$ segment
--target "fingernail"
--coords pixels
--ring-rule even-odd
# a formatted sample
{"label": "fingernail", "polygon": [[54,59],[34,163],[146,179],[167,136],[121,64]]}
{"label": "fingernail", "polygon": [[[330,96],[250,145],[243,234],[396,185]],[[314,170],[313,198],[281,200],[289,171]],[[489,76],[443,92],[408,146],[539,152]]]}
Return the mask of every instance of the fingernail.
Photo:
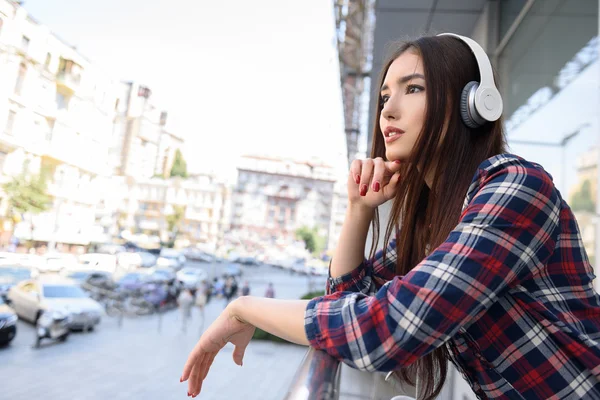
{"label": "fingernail", "polygon": [[376,193],[377,192],[380,190],[380,183],[376,181],[376,182],[373,183],[373,189]]}
{"label": "fingernail", "polygon": [[180,383],[183,382],[183,377],[180,377]]}
{"label": "fingernail", "polygon": [[399,164],[402,162],[399,160],[395,160],[394,163]]}
{"label": "fingernail", "polygon": [[367,192],[367,188],[368,189],[366,184],[362,184],[364,185],[361,185],[360,194],[361,196],[365,196]]}
{"label": "fingernail", "polygon": [[359,184],[360,182],[360,175],[356,175],[355,180],[356,184]]}
{"label": "fingernail", "polygon": [[187,395],[189,397],[192,395],[188,392]]}

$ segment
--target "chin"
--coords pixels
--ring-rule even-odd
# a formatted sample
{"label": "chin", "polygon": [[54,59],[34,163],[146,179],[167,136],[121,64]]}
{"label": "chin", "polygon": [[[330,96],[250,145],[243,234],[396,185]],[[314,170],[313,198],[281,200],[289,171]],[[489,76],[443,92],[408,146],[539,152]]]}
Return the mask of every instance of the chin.
{"label": "chin", "polygon": [[386,149],[386,159],[390,161],[393,161],[398,160],[403,161],[403,162],[408,160],[409,154],[404,154],[406,153],[402,151],[398,151],[398,149],[388,149],[390,148]]}

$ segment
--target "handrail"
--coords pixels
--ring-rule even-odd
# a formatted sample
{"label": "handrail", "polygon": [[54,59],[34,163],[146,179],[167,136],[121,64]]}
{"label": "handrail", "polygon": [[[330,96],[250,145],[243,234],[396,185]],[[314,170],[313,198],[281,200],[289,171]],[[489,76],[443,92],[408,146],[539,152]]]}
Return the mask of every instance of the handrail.
{"label": "handrail", "polygon": [[292,383],[284,400],[338,400],[339,394],[341,365],[339,361],[333,358],[323,351],[317,350],[310,348],[307,352],[298,369],[293,379]]}

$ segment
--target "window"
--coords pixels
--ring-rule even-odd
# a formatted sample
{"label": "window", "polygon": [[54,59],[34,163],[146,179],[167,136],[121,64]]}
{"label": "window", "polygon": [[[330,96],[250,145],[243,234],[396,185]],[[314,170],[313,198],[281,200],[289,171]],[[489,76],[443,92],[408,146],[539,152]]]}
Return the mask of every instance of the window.
{"label": "window", "polygon": [[27,53],[30,41],[30,40],[28,37],[24,36],[22,36],[21,45],[21,49],[26,53]]}
{"label": "window", "polygon": [[14,90],[14,94],[21,95],[23,85],[26,75],[27,71],[27,67],[24,63],[20,63],[19,70],[17,79]]}
{"label": "window", "polygon": [[6,123],[5,129],[5,133],[12,136],[14,124],[16,117],[16,112],[11,110],[9,110]]}
{"label": "window", "polygon": [[67,109],[69,105],[70,100],[70,96],[66,95],[65,93],[57,92],[56,97],[57,106],[59,110]]}
{"label": "window", "polygon": [[48,69],[51,63],[51,54],[47,52],[44,64],[45,69]]}

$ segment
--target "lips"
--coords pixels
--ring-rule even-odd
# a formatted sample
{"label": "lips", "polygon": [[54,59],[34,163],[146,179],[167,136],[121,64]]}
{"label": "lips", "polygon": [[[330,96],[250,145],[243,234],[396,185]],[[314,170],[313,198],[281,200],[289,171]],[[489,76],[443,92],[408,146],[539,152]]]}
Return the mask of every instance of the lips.
{"label": "lips", "polygon": [[402,136],[405,132],[402,129],[391,126],[387,126],[384,131],[385,141],[386,143],[390,143],[396,140]]}

